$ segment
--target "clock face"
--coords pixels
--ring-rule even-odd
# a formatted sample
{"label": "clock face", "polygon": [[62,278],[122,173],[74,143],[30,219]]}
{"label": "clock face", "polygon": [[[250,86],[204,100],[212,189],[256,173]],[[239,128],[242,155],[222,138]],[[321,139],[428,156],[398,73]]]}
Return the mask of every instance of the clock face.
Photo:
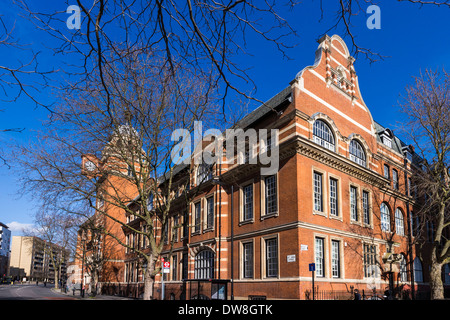
{"label": "clock face", "polygon": [[85,164],[86,171],[87,170],[91,172],[94,171],[96,167],[94,163],[91,161],[87,161]]}

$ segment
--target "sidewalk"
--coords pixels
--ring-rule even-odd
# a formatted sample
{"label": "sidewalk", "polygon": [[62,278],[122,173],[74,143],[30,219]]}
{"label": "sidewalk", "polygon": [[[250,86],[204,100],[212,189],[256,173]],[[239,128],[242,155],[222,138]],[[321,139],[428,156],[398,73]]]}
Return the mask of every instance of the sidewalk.
{"label": "sidewalk", "polygon": [[64,292],[59,289],[56,289],[52,288],[51,290],[56,293],[66,296],[78,299],[79,300],[135,300],[135,299],[124,297],[117,296],[103,295],[90,296],[86,293],[84,298],[82,297],[81,296],[78,290],[76,292],[74,296],[72,291],[68,291],[67,293]]}

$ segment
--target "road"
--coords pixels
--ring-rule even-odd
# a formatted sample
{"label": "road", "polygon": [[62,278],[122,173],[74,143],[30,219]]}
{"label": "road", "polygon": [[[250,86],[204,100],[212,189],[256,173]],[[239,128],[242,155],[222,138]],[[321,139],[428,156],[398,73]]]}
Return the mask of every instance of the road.
{"label": "road", "polygon": [[25,285],[15,284],[13,285],[0,285],[0,300],[75,300],[77,299],[52,291],[53,285],[47,284],[46,288],[42,283],[37,286],[34,284]]}

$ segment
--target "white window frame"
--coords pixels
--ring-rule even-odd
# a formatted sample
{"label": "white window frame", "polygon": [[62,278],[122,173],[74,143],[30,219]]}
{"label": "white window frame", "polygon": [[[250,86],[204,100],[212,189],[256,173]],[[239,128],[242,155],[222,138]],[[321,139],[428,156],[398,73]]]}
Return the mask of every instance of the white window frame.
{"label": "white window frame", "polygon": [[[384,203],[382,203],[380,207],[380,217],[381,231],[387,232],[391,232],[391,223],[390,221],[391,217],[391,213],[388,205]],[[383,208],[386,208],[386,211],[383,210]]]}
{"label": "white window frame", "polygon": [[326,267],[326,257],[325,246],[326,240],[324,237],[316,236],[314,239],[314,252],[315,272],[315,276],[318,277],[324,278],[325,277]]}
{"label": "white window frame", "polygon": [[[331,151],[335,152],[336,150],[336,139],[334,135],[334,133],[330,126],[324,121],[320,119],[316,119],[313,125],[313,141],[317,144]],[[320,128],[319,126],[320,123]]]}
{"label": "white window frame", "polygon": [[354,139],[352,139],[349,144],[349,159],[354,162],[364,167],[368,166],[367,165],[367,155],[363,146],[358,140]]}
{"label": "white window frame", "polygon": [[395,226],[396,234],[402,236],[404,236],[405,235],[404,230],[404,219],[403,212],[398,208],[396,208],[395,213]]}

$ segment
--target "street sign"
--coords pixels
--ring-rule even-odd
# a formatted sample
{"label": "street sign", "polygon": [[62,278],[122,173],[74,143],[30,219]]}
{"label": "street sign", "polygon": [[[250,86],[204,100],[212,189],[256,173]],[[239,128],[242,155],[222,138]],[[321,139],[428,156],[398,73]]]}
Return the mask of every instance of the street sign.
{"label": "street sign", "polygon": [[301,245],[301,251],[308,251],[308,245],[302,244]]}
{"label": "street sign", "polygon": [[315,271],[315,263],[311,263],[310,265],[309,263],[309,271]]}
{"label": "street sign", "polygon": [[165,261],[164,263],[163,261],[163,273],[170,273],[170,263],[169,261]]}
{"label": "street sign", "polygon": [[295,262],[296,260],[296,255],[294,254],[292,255],[287,255],[287,262]]}

